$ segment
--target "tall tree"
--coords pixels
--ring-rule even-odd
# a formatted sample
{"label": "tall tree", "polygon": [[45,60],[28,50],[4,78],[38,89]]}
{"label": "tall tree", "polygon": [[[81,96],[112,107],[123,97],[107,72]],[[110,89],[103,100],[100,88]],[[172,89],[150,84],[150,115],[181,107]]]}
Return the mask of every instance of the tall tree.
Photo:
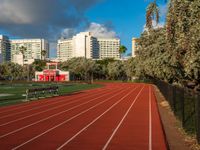
{"label": "tall tree", "polygon": [[155,18],[156,23],[158,24],[160,16],[159,15],[159,10],[158,6],[156,2],[156,0],[153,1],[155,2],[151,2],[148,6],[146,12],[146,27],[149,31],[150,30],[153,28],[153,21]]}
{"label": "tall tree", "polygon": [[47,51],[46,50],[42,50],[41,52],[42,60],[45,60],[45,55],[46,57]]}
{"label": "tall tree", "polygon": [[127,48],[123,45],[121,45],[119,49],[119,53],[120,53],[122,59],[122,55],[125,54],[126,50],[127,52]]}
{"label": "tall tree", "polygon": [[25,51],[26,53],[27,49],[25,46],[21,46],[20,48],[19,46],[19,51],[20,51],[23,57],[23,60],[22,65],[24,65]]}

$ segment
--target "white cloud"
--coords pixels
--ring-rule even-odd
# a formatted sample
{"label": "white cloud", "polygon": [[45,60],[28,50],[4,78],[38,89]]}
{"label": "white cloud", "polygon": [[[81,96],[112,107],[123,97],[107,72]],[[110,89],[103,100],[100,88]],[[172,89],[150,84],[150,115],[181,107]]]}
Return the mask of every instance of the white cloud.
{"label": "white cloud", "polygon": [[117,37],[116,32],[106,27],[105,25],[96,23],[93,22],[93,24],[92,22],[86,31],[91,32],[92,32],[92,33],[94,37],[105,38],[113,38]]}
{"label": "white cloud", "polygon": [[66,28],[62,31],[61,36],[63,38],[70,38],[74,35],[75,35],[76,32],[75,29],[71,28]]}

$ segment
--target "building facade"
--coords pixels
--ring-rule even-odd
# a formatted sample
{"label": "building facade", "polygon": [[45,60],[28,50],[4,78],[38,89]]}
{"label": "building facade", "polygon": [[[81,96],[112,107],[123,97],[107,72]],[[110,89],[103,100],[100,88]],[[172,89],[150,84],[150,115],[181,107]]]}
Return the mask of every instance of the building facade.
{"label": "building facade", "polygon": [[137,43],[138,39],[136,38],[132,38],[132,57],[135,57],[137,53],[137,47],[138,47]]}
{"label": "building facade", "polygon": [[82,32],[70,39],[64,39],[58,40],[57,49],[57,56],[60,61],[65,61],[70,59],[74,57],[84,57],[90,59],[96,59],[113,58],[118,59],[120,58],[119,49],[120,43],[120,39],[114,38],[106,39],[93,37],[91,32]]}
{"label": "building facade", "polygon": [[64,39],[60,39],[62,40],[58,40],[57,49],[57,60],[61,61],[65,61],[70,59],[73,58],[73,49],[72,45],[73,41],[72,39],[66,39],[68,40]]}
{"label": "building facade", "polygon": [[5,62],[9,62],[11,58],[10,57],[11,50],[9,38],[7,36],[1,35],[0,36],[0,63]]}
{"label": "building facade", "polygon": [[36,71],[35,74],[35,81],[46,82],[50,82],[54,81],[57,82],[61,81],[59,82],[69,81],[70,79],[70,75],[68,71],[62,71],[58,69],[57,70],[58,63],[54,62],[55,63],[51,62],[53,63],[47,63],[47,69],[44,69],[44,70],[40,72]]}
{"label": "building facade", "polygon": [[[30,64],[35,61],[33,60],[39,59],[39,60],[48,58],[49,56],[49,45],[48,41],[47,41],[43,39],[13,39],[15,40],[11,40],[11,61],[15,63],[22,64]],[[20,47],[23,46],[27,49],[26,50],[24,54],[24,59],[23,61],[22,53],[20,51]],[[44,56],[42,53],[43,50],[47,52],[46,53]],[[17,58],[22,58],[22,60],[20,59]]]}
{"label": "building facade", "polygon": [[120,59],[119,46],[120,48],[120,40],[116,38],[111,39],[99,38],[96,40],[98,41],[100,56],[99,58],[102,59],[107,58],[111,58]]}

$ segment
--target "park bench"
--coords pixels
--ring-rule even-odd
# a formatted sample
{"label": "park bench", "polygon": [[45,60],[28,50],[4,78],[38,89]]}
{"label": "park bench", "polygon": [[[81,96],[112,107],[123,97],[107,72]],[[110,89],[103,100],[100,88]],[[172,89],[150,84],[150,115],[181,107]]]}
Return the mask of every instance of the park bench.
{"label": "park bench", "polygon": [[52,87],[41,88],[27,89],[26,92],[26,100],[28,100],[32,98],[34,98],[39,99],[40,97],[53,96],[60,94],[58,92],[58,88],[59,90],[58,86],[50,86]]}

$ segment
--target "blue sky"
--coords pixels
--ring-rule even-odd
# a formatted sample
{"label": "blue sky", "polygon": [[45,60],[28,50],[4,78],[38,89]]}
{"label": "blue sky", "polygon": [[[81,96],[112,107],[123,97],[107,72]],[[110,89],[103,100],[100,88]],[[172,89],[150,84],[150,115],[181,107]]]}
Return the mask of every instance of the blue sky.
{"label": "blue sky", "polygon": [[[148,5],[152,0],[83,0],[13,0],[0,0],[0,7],[1,11],[0,16],[0,34],[4,34],[9,36],[12,38],[43,38],[47,39],[51,43],[51,47],[50,56],[55,58],[56,52],[56,43],[59,38],[62,37],[68,38],[79,32],[84,31],[89,31],[93,30],[98,31],[103,29],[103,34],[111,36],[116,36],[120,38],[122,44],[126,46],[128,50],[127,54],[131,52],[131,41],[132,37],[139,37],[144,28],[145,22],[145,12]],[[163,1],[165,0],[160,0],[159,6],[161,7],[161,14],[165,14],[164,13],[166,9],[166,5]],[[162,15],[161,22],[164,22],[164,15]]]}
{"label": "blue sky", "polygon": [[[104,1],[91,8],[91,9],[87,11],[86,15],[89,19],[89,21],[98,23],[103,24],[107,22],[111,22],[114,30],[120,38],[121,39],[121,43],[127,47],[128,49],[127,53],[130,53],[132,45],[131,44],[132,37],[139,37],[144,28],[145,22],[145,12],[148,5],[150,1],[140,0],[104,0]],[[160,2],[159,4],[161,8],[166,7],[166,4]],[[165,18],[162,14],[164,12],[161,12],[161,22],[163,22]]]}

